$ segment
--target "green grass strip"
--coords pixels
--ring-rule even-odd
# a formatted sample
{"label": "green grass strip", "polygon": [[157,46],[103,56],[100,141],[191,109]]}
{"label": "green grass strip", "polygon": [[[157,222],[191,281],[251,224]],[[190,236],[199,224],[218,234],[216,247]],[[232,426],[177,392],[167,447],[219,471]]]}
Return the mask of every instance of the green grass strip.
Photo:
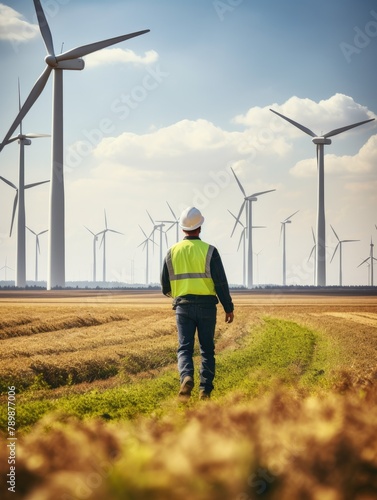
{"label": "green grass strip", "polygon": [[[319,368],[326,363],[326,349],[319,348],[322,341],[320,335],[307,328],[296,323],[274,318],[265,318],[264,324],[247,337],[243,346],[235,351],[222,353],[217,356],[217,362],[214,397],[218,399],[236,390],[250,396],[254,396],[267,389],[277,380],[294,385],[305,384],[309,387],[318,386],[320,378],[318,374],[325,371]],[[131,419],[142,414],[150,414],[159,415],[172,409],[177,410],[176,398],[179,385],[178,372],[172,369],[157,377],[102,391],[94,389],[85,394],[74,394],[56,399],[53,393],[43,392],[41,400],[26,400],[28,394],[19,397],[17,404],[17,429],[26,429],[33,425],[46,413],[52,411],[59,411],[80,417],[90,417],[99,416],[109,419]],[[6,418],[5,405],[1,405],[0,414],[0,429],[6,429]],[[198,389],[197,384],[189,404],[196,404]],[[29,395],[33,397],[37,394],[31,391]]]}

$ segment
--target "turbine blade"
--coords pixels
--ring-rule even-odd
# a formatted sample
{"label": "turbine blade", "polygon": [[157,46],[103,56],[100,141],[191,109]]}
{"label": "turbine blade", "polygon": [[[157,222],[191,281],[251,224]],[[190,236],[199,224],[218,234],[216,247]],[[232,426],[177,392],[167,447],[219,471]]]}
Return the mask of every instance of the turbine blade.
{"label": "turbine blade", "polygon": [[333,130],[325,134],[324,135],[325,138],[334,136],[339,134],[343,132],[361,125],[372,121],[376,119],[373,118],[371,119],[366,120],[356,123],[343,127],[336,129]]}
{"label": "turbine blade", "polygon": [[25,137],[28,138],[32,139],[33,138],[52,137],[51,136],[50,134],[44,134],[33,133],[29,134],[26,134]]}
{"label": "turbine blade", "polygon": [[110,232],[112,232],[118,234],[124,235],[125,234],[118,231],[110,229],[107,230]]}
{"label": "turbine blade", "polygon": [[139,226],[139,227],[146,238],[148,238],[148,237],[140,225]]}
{"label": "turbine blade", "polygon": [[34,4],[42,37],[44,41],[47,51],[49,55],[55,55],[54,50],[52,37],[46,17],[39,0],[34,0]]}
{"label": "turbine blade", "polygon": [[10,230],[10,236],[12,235],[12,231],[14,222],[15,215],[18,202],[18,189],[17,191],[14,200],[12,215],[11,225]]}
{"label": "turbine blade", "polygon": [[178,220],[173,210],[169,204],[170,203],[166,202],[176,222]]}
{"label": "turbine blade", "polygon": [[369,260],[371,258],[369,257],[367,258],[359,264],[360,265],[356,267],[359,267]]}
{"label": "turbine blade", "polygon": [[244,224],[239,220],[237,218],[229,209],[228,211],[237,222],[244,228],[245,228]]}
{"label": "turbine blade", "polygon": [[315,246],[316,244],[316,240],[314,232],[313,227],[311,227],[312,235]]}
{"label": "turbine blade", "polygon": [[148,211],[146,210],[149,217],[153,225],[155,225],[155,223]]}
{"label": "turbine blade", "polygon": [[339,243],[340,241],[340,240],[337,234],[331,224],[330,225],[330,226],[338,241]]}
{"label": "turbine blade", "polygon": [[335,248],[334,252],[330,261],[330,263],[331,263],[335,255],[337,250],[340,245],[340,243],[339,241]]}
{"label": "turbine blade", "polygon": [[[19,108],[19,112],[21,109],[21,97],[20,84],[20,80],[18,77],[18,94]],[[22,120],[20,123],[20,133],[22,136]]]}
{"label": "turbine blade", "polygon": [[[12,138],[8,139],[4,145],[4,146],[7,145],[12,144],[10,143],[17,141],[15,140],[19,140],[21,134],[19,134],[19,135],[11,137]],[[21,121],[20,124],[21,126]]]}
{"label": "turbine blade", "polygon": [[94,232],[91,231],[88,227],[84,225],[84,226],[87,230],[88,231],[94,236],[96,236]]}
{"label": "turbine blade", "polygon": [[25,189],[31,188],[36,186],[50,182],[49,180],[45,180],[47,181],[43,181],[30,184],[26,185],[25,184]]}
{"label": "turbine blade", "polygon": [[4,182],[13,188],[17,190],[17,187],[11,182],[4,178],[5,177],[0,176],[0,179],[4,181],[2,182]]}
{"label": "turbine blade", "polygon": [[317,137],[317,134],[316,134],[311,130],[310,129],[279,113],[271,109],[269,110],[284,119],[304,132],[312,137]]}
{"label": "turbine blade", "polygon": [[38,235],[31,229],[27,226],[25,226],[28,230],[36,236]]}
{"label": "turbine blade", "polygon": [[231,234],[231,238],[233,236],[235,229],[237,225],[240,221],[240,217],[245,206],[246,202],[245,199],[242,204],[237,218]]}
{"label": "turbine blade", "polygon": [[38,252],[39,254],[40,252],[39,238],[37,234],[36,236],[36,244]]}
{"label": "turbine blade", "polygon": [[238,186],[239,186],[242,193],[243,193],[244,197],[246,197],[246,194],[243,187],[242,186],[235,173],[233,169],[231,168],[233,167],[230,167],[237,182]]}
{"label": "turbine blade", "polygon": [[352,240],[342,240],[342,243],[347,242],[356,242],[361,240],[356,240],[350,239]]}
{"label": "turbine blade", "polygon": [[149,32],[149,29],[133,33],[112,38],[78,47],[65,52],[56,57],[57,62],[66,60],[79,58],[97,51],[112,45],[119,43],[128,39],[142,35]]}
{"label": "turbine blade", "polygon": [[7,133],[0,146],[0,151],[1,151],[17,127],[28,112],[39,96],[43,90],[46,84],[52,69],[49,65],[45,69],[38,79],[14,121]]}
{"label": "turbine blade", "polygon": [[47,228],[46,230],[44,230],[38,233],[38,237],[39,236],[49,231],[48,230]]}
{"label": "turbine blade", "polygon": [[288,221],[297,213],[298,213],[299,210],[298,210],[284,220],[283,222],[287,222]]}
{"label": "turbine blade", "polygon": [[310,259],[313,254],[313,253],[315,250],[316,246],[314,245],[312,249],[308,258],[308,263]]}
{"label": "turbine blade", "polygon": [[271,189],[273,190],[269,190],[261,192],[254,193],[251,195],[247,197],[247,199],[251,199],[251,198],[255,197],[271,192],[276,191],[276,189]]}
{"label": "turbine blade", "polygon": [[282,231],[283,233],[284,222],[281,222],[281,229],[279,239],[279,246],[281,242]]}
{"label": "turbine blade", "polygon": [[241,233],[238,246],[237,248],[237,252],[239,250],[242,240],[245,236],[245,232],[244,229]]}

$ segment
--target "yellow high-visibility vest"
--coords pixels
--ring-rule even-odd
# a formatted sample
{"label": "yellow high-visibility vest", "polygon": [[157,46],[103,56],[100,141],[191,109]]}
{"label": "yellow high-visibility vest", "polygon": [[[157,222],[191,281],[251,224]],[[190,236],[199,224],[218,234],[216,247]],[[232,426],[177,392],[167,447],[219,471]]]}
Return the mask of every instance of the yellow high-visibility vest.
{"label": "yellow high-visibility vest", "polygon": [[214,247],[206,243],[199,239],[186,239],[170,247],[167,255],[166,262],[168,269],[171,288],[171,293],[173,298],[190,294],[197,295],[216,295],[214,284],[210,271],[210,263]]}

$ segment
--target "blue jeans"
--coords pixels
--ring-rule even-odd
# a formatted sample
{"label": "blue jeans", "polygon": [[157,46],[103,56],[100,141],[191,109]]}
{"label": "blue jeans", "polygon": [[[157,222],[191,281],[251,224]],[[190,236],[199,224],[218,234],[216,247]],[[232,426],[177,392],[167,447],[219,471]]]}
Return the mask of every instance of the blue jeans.
{"label": "blue jeans", "polygon": [[201,356],[200,381],[200,390],[210,393],[213,389],[213,381],[215,374],[215,349],[214,340],[217,308],[215,304],[189,303],[176,306],[176,318],[178,333],[179,346],[177,351],[178,357],[178,367],[181,383],[186,376],[194,377],[193,353],[194,349],[195,334],[197,330]]}

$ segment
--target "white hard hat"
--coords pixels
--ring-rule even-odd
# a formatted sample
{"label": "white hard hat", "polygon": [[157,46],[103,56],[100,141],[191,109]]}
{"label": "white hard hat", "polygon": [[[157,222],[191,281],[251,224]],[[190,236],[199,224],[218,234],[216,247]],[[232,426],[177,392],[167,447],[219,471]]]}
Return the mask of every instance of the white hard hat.
{"label": "white hard hat", "polygon": [[197,208],[193,207],[188,207],[181,213],[179,223],[180,226],[183,230],[190,231],[194,230],[200,227],[204,223],[204,218],[201,213]]}

